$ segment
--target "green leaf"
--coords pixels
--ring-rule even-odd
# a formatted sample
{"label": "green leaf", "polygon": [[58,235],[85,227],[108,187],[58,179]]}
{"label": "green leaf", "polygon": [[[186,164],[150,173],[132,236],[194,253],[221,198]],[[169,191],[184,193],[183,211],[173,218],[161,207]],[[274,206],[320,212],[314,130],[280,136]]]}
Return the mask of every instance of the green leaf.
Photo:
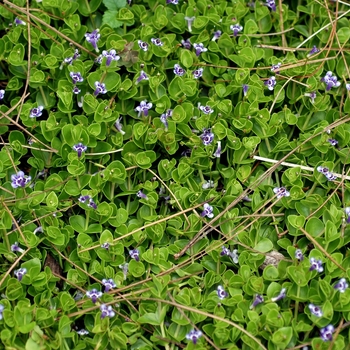
{"label": "green leaf", "polygon": [[117,10],[126,6],[126,0],[103,0],[104,5],[106,6],[108,10]]}
{"label": "green leaf", "polygon": [[273,244],[268,238],[264,237],[255,245],[254,249],[260,252],[265,253],[269,251],[273,248]]}
{"label": "green leaf", "polygon": [[291,340],[293,335],[293,328],[291,327],[283,327],[279,329],[272,335],[272,340],[274,344],[278,345],[280,347],[287,347],[287,346]]}

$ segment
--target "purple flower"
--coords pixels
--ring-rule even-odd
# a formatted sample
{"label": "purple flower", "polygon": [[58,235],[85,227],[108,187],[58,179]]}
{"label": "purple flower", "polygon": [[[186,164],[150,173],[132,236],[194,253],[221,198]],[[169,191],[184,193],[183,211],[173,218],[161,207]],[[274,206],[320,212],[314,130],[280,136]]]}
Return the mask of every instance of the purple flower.
{"label": "purple flower", "polygon": [[92,33],[86,33],[85,35],[86,41],[90,43],[92,45],[96,52],[99,52],[99,50],[97,46],[97,43],[100,38],[99,29],[95,29]]}
{"label": "purple flower", "polygon": [[317,317],[322,317],[323,315],[323,313],[320,307],[318,306],[313,305],[315,304],[309,304],[308,306],[310,310],[311,314],[312,314]]}
{"label": "purple flower", "polygon": [[221,300],[225,299],[228,295],[228,294],[220,284],[217,288],[217,294],[220,300]]}
{"label": "purple flower", "polygon": [[129,254],[131,258],[136,260],[137,261],[141,260],[140,259],[139,254],[139,250],[137,249],[132,249],[134,250],[130,250],[129,253]]}
{"label": "purple flower", "polygon": [[14,21],[14,22],[16,26],[21,25],[26,25],[26,23],[22,20],[17,17],[16,17]]}
{"label": "purple flower", "polygon": [[71,65],[76,59],[80,57],[79,51],[76,48],[74,55],[69,57],[65,58],[61,66],[60,65],[60,69],[62,69],[64,63],[69,64]]}
{"label": "purple flower", "polygon": [[148,51],[148,43],[146,42],[141,41],[143,40],[138,40],[138,44],[141,50],[145,51],[144,52]]}
{"label": "purple flower", "polygon": [[186,335],[186,339],[191,341],[194,343],[192,344],[197,344],[198,339],[202,336],[202,332],[199,330],[192,330],[187,334]]}
{"label": "purple flower", "polygon": [[200,105],[199,108],[203,113],[208,115],[209,114],[213,113],[214,111],[210,106],[206,105],[207,106]]}
{"label": "purple flower", "polygon": [[247,84],[243,84],[242,87],[243,91],[243,95],[246,96],[248,91],[249,87]]}
{"label": "purple flower", "polygon": [[219,39],[222,33],[220,30],[218,30],[214,32],[213,36],[212,41],[215,41]]}
{"label": "purple flower", "polygon": [[21,268],[19,269],[14,271],[14,275],[17,277],[18,281],[21,281],[23,277],[27,272],[27,269],[25,268]]}
{"label": "purple flower", "polygon": [[147,194],[146,196],[140,189],[136,194],[138,198],[142,198],[143,199],[148,200]]}
{"label": "purple flower", "polygon": [[86,292],[86,296],[91,299],[94,304],[97,302],[97,299],[101,298],[103,294],[102,292],[97,290],[98,289],[93,289],[91,290]]}
{"label": "purple flower", "polygon": [[335,139],[329,139],[327,140],[332,146],[336,146],[338,143],[339,142]]}
{"label": "purple flower", "polygon": [[296,249],[295,254],[295,258],[299,260],[299,261],[303,261],[304,257],[302,252],[301,249]]}
{"label": "purple flower", "polygon": [[0,100],[2,100],[4,98],[5,94],[5,90],[0,90]]}
{"label": "purple flower", "polygon": [[101,319],[107,317],[111,318],[115,316],[115,312],[113,311],[112,306],[107,306],[104,304],[103,303],[100,307],[101,315]]}
{"label": "purple flower", "polygon": [[115,123],[115,126],[118,131],[123,135],[126,133],[122,130],[122,124],[120,122],[122,118],[123,117],[119,117]]}
{"label": "purple flower", "polygon": [[224,246],[222,246],[222,250],[220,254],[222,256],[226,256],[224,255],[229,256],[230,256],[231,253],[229,249]]}
{"label": "purple flower", "polygon": [[72,90],[75,95],[76,93],[76,95],[80,93],[82,91],[76,86],[74,86],[73,90]]}
{"label": "purple flower", "polygon": [[310,52],[309,52],[307,56],[309,57],[310,56],[315,54],[319,52],[320,50],[314,45]]}
{"label": "purple flower", "polygon": [[237,264],[238,262],[238,258],[239,258],[238,254],[238,250],[236,249],[234,249],[230,254],[231,259],[232,257],[233,262]]}
{"label": "purple flower", "polygon": [[213,207],[211,206],[207,203],[204,204],[204,209],[201,214],[201,217],[205,217],[207,216],[209,218],[213,218],[214,216],[213,211]]}
{"label": "purple flower", "polygon": [[332,335],[333,334],[335,330],[333,326],[333,325],[329,324],[331,325],[326,326],[326,327],[321,329],[320,332],[320,336],[323,341],[332,341],[333,338]]}
{"label": "purple flower", "polygon": [[271,301],[274,302],[278,301],[286,297],[286,288],[282,288],[278,296],[277,296],[273,298],[271,298]]}
{"label": "purple flower", "polygon": [[[349,92],[350,90],[350,85],[348,82],[346,85],[346,88]],[[3,90],[2,89],[2,91],[3,91]]]}
{"label": "purple flower", "polygon": [[281,68],[281,64],[280,62],[276,64],[274,64],[272,65],[271,70],[273,72],[274,72],[278,73],[280,66]]}
{"label": "purple flower", "polygon": [[344,293],[349,286],[348,283],[347,283],[345,278],[341,278],[338,283],[337,282],[334,286],[334,289],[338,290],[340,293]]}
{"label": "purple flower", "polygon": [[277,79],[273,76],[271,77],[266,81],[264,83],[270,91],[274,90],[275,85],[277,84],[276,80]]}
{"label": "purple flower", "polygon": [[97,209],[97,205],[96,204],[91,197],[88,204],[88,207],[90,207],[96,210]]}
{"label": "purple flower", "polygon": [[5,308],[4,305],[0,304],[0,320],[4,319],[3,318],[3,312]]}
{"label": "purple flower", "polygon": [[266,0],[266,4],[263,4],[266,6],[270,8],[271,10],[271,11],[275,12],[276,11],[276,7],[275,0]]}
{"label": "purple flower", "polygon": [[316,92],[315,91],[310,93],[305,93],[304,96],[309,97],[311,99],[311,103],[314,103],[315,101],[316,96]]}
{"label": "purple flower", "polygon": [[188,149],[184,150],[181,154],[181,156],[188,157],[192,156],[191,155],[192,151],[191,149]]}
{"label": "purple flower", "polygon": [[139,118],[142,113],[143,113],[143,115],[147,117],[149,109],[151,109],[153,105],[151,102],[147,103],[147,101],[143,100],[145,101],[141,101],[139,107],[138,105],[135,109],[138,113]]}
{"label": "purple flower", "polygon": [[70,76],[72,79],[72,81],[74,85],[78,83],[80,83],[84,81],[83,77],[82,77],[80,72],[70,72]]}
{"label": "purple flower", "polygon": [[333,73],[330,71],[329,70],[323,78],[321,78],[322,83],[323,82],[326,83],[326,91],[328,91],[332,89],[332,88],[336,88],[340,86],[341,84],[341,82],[337,81],[337,77],[334,75],[333,77]]}
{"label": "purple flower", "polygon": [[191,32],[192,32],[192,24],[195,19],[194,15],[193,17],[185,17],[186,22],[187,20],[188,31]]}
{"label": "purple flower", "polygon": [[214,157],[220,158],[221,152],[221,141],[218,141],[217,144],[217,148],[215,152],[213,154]]}
{"label": "purple flower", "polygon": [[162,114],[160,118],[161,122],[164,124],[166,131],[168,128],[168,123],[167,119],[172,116],[173,110],[171,109],[169,109],[165,112],[167,113]]}
{"label": "purple flower", "polygon": [[77,290],[75,296],[73,297],[75,301],[77,301],[81,300],[84,296],[84,294],[79,290]]}
{"label": "purple flower", "polygon": [[117,287],[116,286],[116,285],[113,279],[104,279],[103,278],[102,283],[105,287],[105,288],[104,292],[108,292],[110,290]]}
{"label": "purple flower", "polygon": [[198,68],[200,69],[197,69],[192,72],[193,76],[195,79],[200,79],[198,78],[202,77],[203,73],[203,68]]}
{"label": "purple flower", "polygon": [[310,260],[310,265],[311,265],[309,269],[309,271],[311,271],[315,270],[320,273],[324,271],[322,264],[323,264],[321,260],[316,260],[315,258],[311,257]]}
{"label": "purple flower", "polygon": [[34,236],[35,235],[39,232],[39,233],[43,233],[44,231],[42,226],[38,226],[33,232]]}
{"label": "purple flower", "polygon": [[317,169],[317,171],[325,175],[329,172],[329,169],[326,167],[318,166]]}
{"label": "purple flower", "polygon": [[106,88],[104,83],[99,83],[101,82],[97,81],[95,83],[95,88],[96,88],[94,92],[94,96],[98,96],[100,94],[106,94],[107,92]]}
{"label": "purple flower", "polygon": [[177,5],[178,4],[178,0],[166,0],[166,4],[172,4]]}
{"label": "purple flower", "polygon": [[194,43],[193,46],[196,51],[195,54],[196,52],[196,56],[198,56],[203,52],[209,51],[208,50],[208,49],[204,47],[203,43],[198,43],[200,44]]}
{"label": "purple flower", "polygon": [[142,70],[140,71],[140,75],[136,82],[137,85],[139,83],[143,80],[149,80],[149,78],[146,73]]}
{"label": "purple flower", "polygon": [[330,181],[333,181],[337,179],[337,176],[334,174],[330,172],[329,172],[325,174],[326,178]]}
{"label": "purple flower", "polygon": [[85,152],[87,150],[87,146],[86,146],[81,143],[79,143],[75,145],[71,148],[78,153],[78,158],[80,158],[83,152]]}
{"label": "purple flower", "polygon": [[106,242],[102,244],[101,245],[100,247],[104,249],[109,250],[110,246],[111,245],[107,242]]}
{"label": "purple flower", "polygon": [[163,46],[163,42],[158,38],[151,38],[151,42],[155,45],[158,46]]}
{"label": "purple flower", "polygon": [[31,181],[31,176],[26,176],[23,171],[20,171],[15,174],[11,175],[11,181],[12,181],[11,185],[13,188],[24,187]]}
{"label": "purple flower", "polygon": [[205,189],[214,188],[214,181],[210,180],[209,180],[203,184],[202,185],[202,189],[207,190]]}
{"label": "purple flower", "polygon": [[176,64],[175,63],[173,72],[178,76],[182,76],[187,72],[178,64]]}
{"label": "purple flower", "polygon": [[290,196],[290,192],[285,189],[287,188],[283,187],[277,187],[273,189],[273,192],[278,195],[277,196],[278,199],[284,197],[288,197]]}
{"label": "purple flower", "polygon": [[241,32],[243,30],[243,26],[242,26],[239,24],[233,24],[235,25],[231,25],[230,28],[233,32],[234,37],[236,37],[240,31]]}
{"label": "purple flower", "polygon": [[116,50],[112,49],[108,51],[104,50],[102,53],[102,56],[105,57],[106,57],[106,65],[107,67],[110,66],[111,62],[114,61],[118,61],[120,58],[121,57],[116,54]]}
{"label": "purple flower", "polygon": [[125,264],[122,264],[118,266],[122,271],[124,275],[124,280],[126,280],[128,272],[128,263],[123,263]]}
{"label": "purple flower", "polygon": [[251,309],[255,308],[258,304],[262,303],[264,300],[263,296],[259,294],[256,294],[252,304],[250,307],[250,309]]}
{"label": "purple flower", "polygon": [[202,141],[205,146],[209,145],[213,142],[214,138],[214,134],[212,133],[210,128],[203,130],[203,133],[200,137]]}
{"label": "purple flower", "polygon": [[29,117],[31,118],[40,117],[42,114],[42,110],[43,112],[44,107],[40,105],[40,106],[33,108],[30,110],[30,114]]}
{"label": "purple flower", "polygon": [[78,334],[82,336],[90,334],[89,333],[87,330],[83,329],[76,331],[77,333]]}
{"label": "purple flower", "polygon": [[192,46],[192,45],[189,39],[185,39],[187,40],[182,40],[181,43],[185,49],[186,49],[190,50]]}
{"label": "purple flower", "polygon": [[79,202],[84,203],[87,201],[88,201],[92,198],[91,197],[90,195],[85,195],[87,196],[80,196],[78,199]]}
{"label": "purple flower", "polygon": [[347,207],[344,209],[347,216],[347,221],[346,219],[347,223],[350,223],[350,207]]}
{"label": "purple flower", "polygon": [[17,242],[15,242],[15,243],[11,245],[11,251],[14,252],[18,252],[23,253],[24,251],[23,249],[19,247],[19,243]]}

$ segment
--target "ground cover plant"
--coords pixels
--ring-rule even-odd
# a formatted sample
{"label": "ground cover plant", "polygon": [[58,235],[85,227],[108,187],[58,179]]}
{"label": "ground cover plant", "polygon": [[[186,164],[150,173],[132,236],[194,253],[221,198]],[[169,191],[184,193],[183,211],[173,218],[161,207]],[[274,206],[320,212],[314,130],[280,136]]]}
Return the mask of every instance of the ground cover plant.
{"label": "ground cover plant", "polygon": [[57,1],[3,0],[0,4],[0,239],[0,339],[4,349],[305,349],[349,349],[350,301],[350,260],[348,249],[350,239],[349,144],[350,138],[349,1],[306,0],[292,1],[95,0]]}

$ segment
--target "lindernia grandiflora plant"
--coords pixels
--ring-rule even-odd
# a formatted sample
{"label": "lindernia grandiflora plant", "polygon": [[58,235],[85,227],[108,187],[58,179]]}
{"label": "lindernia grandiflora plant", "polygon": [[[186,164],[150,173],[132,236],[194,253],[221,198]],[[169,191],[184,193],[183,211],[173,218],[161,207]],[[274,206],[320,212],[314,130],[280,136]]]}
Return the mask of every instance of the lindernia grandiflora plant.
{"label": "lindernia grandiflora plant", "polygon": [[98,81],[95,82],[95,87],[94,96],[96,96],[96,97],[100,94],[106,94],[107,92],[107,90],[104,83],[101,83]]}
{"label": "lindernia grandiflora plant", "polygon": [[136,107],[135,110],[136,111],[138,112],[138,117],[142,116],[140,115],[143,114],[146,118],[148,115],[148,111],[152,108],[153,104],[150,102],[145,101],[141,101],[139,106]]}
{"label": "lindernia grandiflora plant", "polygon": [[182,68],[179,64],[175,64],[174,66],[174,70],[172,71],[176,74],[175,75],[179,76],[183,76],[186,72],[185,69]]}
{"label": "lindernia grandiflora plant", "polygon": [[42,112],[44,108],[44,107],[40,105],[37,107],[35,107],[30,110],[30,114],[29,116],[30,118],[34,118],[42,116]]}
{"label": "lindernia grandiflora plant", "polygon": [[23,171],[18,171],[17,174],[15,174],[11,175],[11,185],[13,188],[24,187],[32,180],[31,176],[25,175]]}
{"label": "lindernia grandiflora plant", "polygon": [[235,25],[231,25],[230,28],[233,33],[234,37],[235,37],[243,30],[243,26],[242,26],[239,24],[233,24]]}
{"label": "lindernia grandiflora plant", "polygon": [[197,79],[201,78],[203,74],[204,69],[202,68],[201,68],[194,70],[192,73],[194,78]]}
{"label": "lindernia grandiflora plant", "polygon": [[94,304],[97,302],[97,299],[101,298],[103,294],[102,292],[97,290],[97,289],[93,288],[95,289],[90,290],[86,292],[86,296],[91,299]]}
{"label": "lindernia grandiflora plant", "polygon": [[106,50],[102,51],[102,53],[97,59],[97,61],[100,65],[102,62],[103,58],[106,58],[106,66],[109,67],[112,62],[120,60],[120,56],[117,55],[116,50],[112,49],[108,51]]}
{"label": "lindernia grandiflora plant", "polygon": [[137,78],[136,83],[137,84],[144,80],[149,80],[149,78],[147,74],[142,70],[141,69],[139,77]]}
{"label": "lindernia grandiflora plant", "polygon": [[270,91],[274,90],[274,89],[277,83],[276,80],[277,79],[273,76],[271,77],[264,82],[264,84]]}
{"label": "lindernia grandiflora plant", "polygon": [[86,146],[81,143],[79,143],[75,145],[72,148],[73,150],[77,152],[78,158],[80,158],[83,152],[85,152],[87,150],[87,146]]}
{"label": "lindernia grandiflora plant", "polygon": [[203,52],[207,52],[208,50],[209,49],[205,48],[203,43],[194,43],[193,46],[196,51],[195,50],[196,56],[201,56],[199,55]]}
{"label": "lindernia grandiflora plant", "polygon": [[99,29],[97,29],[90,33],[86,33],[85,35],[86,41],[90,43],[92,45],[96,52],[100,52],[99,51],[97,44],[100,38]]}
{"label": "lindernia grandiflora plant", "polygon": [[187,335],[186,333],[186,339],[192,341],[194,345],[196,345],[199,339],[203,334],[200,330],[193,330],[195,329],[191,330]]}

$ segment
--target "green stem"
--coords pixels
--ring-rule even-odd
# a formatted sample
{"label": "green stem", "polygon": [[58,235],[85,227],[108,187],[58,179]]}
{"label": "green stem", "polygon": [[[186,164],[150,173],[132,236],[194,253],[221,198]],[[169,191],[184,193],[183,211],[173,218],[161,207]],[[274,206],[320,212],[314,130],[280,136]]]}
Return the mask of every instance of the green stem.
{"label": "green stem", "polygon": [[85,230],[87,230],[89,225],[89,217],[90,211],[88,211],[90,210],[86,211],[86,217],[85,226]]}
{"label": "green stem", "polygon": [[112,183],[110,195],[111,199],[113,198],[115,187],[115,183]]}
{"label": "green stem", "polygon": [[41,93],[44,103],[45,106],[43,107],[47,107],[48,105],[48,103],[44,92],[42,86],[39,86],[39,89]]}
{"label": "green stem", "polygon": [[310,120],[313,113],[309,113],[302,127],[303,132],[304,131],[308,124]]}
{"label": "green stem", "polygon": [[205,183],[205,180],[201,169],[198,170],[199,176],[200,178],[202,183]]}
{"label": "green stem", "polygon": [[[164,322],[165,321],[161,322],[160,326],[161,332],[162,337],[165,339],[166,339],[166,334],[164,328]],[[159,317],[160,317],[162,306],[161,302],[158,302],[158,311]],[[170,348],[168,344],[166,344],[165,347],[166,350],[170,350]]]}
{"label": "green stem", "polygon": [[314,182],[311,188],[308,193],[308,196],[310,196],[316,188],[318,184],[316,183],[318,182]]}
{"label": "green stem", "polygon": [[73,123],[72,117],[70,112],[69,111],[68,116],[69,120],[71,125],[75,125]]}
{"label": "green stem", "polygon": [[[174,335],[174,338],[177,339],[177,336],[180,329],[180,325],[177,324]],[[175,350],[175,345],[176,344],[172,343],[171,348],[171,350]]]}
{"label": "green stem", "polygon": [[7,249],[8,249],[9,252],[11,247],[10,246],[10,245],[6,230],[2,230],[3,232],[4,241],[5,241]]}
{"label": "green stem", "polygon": [[[299,302],[297,299],[296,301],[294,313],[294,317],[295,321],[297,321],[298,311],[299,306]],[[297,291],[297,298],[299,298],[300,291],[300,287],[298,284]]]}

